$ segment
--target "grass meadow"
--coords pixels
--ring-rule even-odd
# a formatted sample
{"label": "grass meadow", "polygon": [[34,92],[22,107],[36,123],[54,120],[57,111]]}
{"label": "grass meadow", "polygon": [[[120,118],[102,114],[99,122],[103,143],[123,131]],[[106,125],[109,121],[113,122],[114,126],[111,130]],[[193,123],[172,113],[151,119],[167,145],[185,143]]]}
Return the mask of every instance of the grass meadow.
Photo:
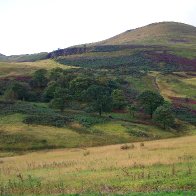
{"label": "grass meadow", "polygon": [[161,139],[166,138],[175,137],[186,134],[191,134],[195,132],[195,127],[189,124],[185,124],[183,125],[187,132],[179,132],[179,133],[175,130],[164,130],[154,125],[150,125],[140,124],[136,122],[131,122],[131,118],[129,114],[125,113],[125,114],[110,113],[109,115],[113,116],[115,119],[108,121],[101,121],[96,117],[89,119],[89,116],[85,113],[78,115],[75,121],[68,124],[64,127],[58,128],[54,126],[36,125],[30,125],[23,123],[23,121],[26,115],[17,113],[15,114],[11,114],[0,117],[0,157],[11,156],[25,153],[31,151],[46,149],[67,148],[79,147],[80,148],[94,146],[99,146],[111,144],[115,144],[131,142],[150,140]]}
{"label": "grass meadow", "polygon": [[151,74],[154,75],[156,79],[156,82],[160,92],[165,98],[172,97],[178,97],[187,98],[196,99],[196,90],[195,92],[196,81],[194,76],[191,76],[183,72],[176,74],[175,73],[171,75],[171,74],[166,75],[162,75],[154,72],[154,73]]}
{"label": "grass meadow", "polygon": [[168,195],[194,195],[196,192],[195,181],[196,183],[196,158],[195,154],[196,144],[196,136],[188,136],[179,138],[133,143],[124,145],[126,148],[122,145],[111,145],[103,147],[79,148],[56,150],[51,150],[35,152],[19,156],[0,158],[0,190],[1,195],[17,194],[30,195],[34,195],[39,194],[44,195],[55,194],[84,193],[110,194],[112,193],[121,194],[139,192],[145,192],[144,196],[156,191],[158,195],[166,195],[166,192],[175,192]]}
{"label": "grass meadow", "polygon": [[70,68],[72,68],[72,66],[70,66],[62,65],[53,60],[49,59],[47,60],[42,60],[34,62],[0,62],[0,77],[12,76],[21,75],[22,72],[22,75],[30,75],[35,71],[39,69],[50,69],[58,67],[65,69]]}

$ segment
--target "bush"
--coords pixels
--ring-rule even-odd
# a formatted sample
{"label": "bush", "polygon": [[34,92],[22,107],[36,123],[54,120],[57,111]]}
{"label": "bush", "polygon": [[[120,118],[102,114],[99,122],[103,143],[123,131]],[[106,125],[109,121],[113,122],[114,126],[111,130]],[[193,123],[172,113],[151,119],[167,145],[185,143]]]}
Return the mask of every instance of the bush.
{"label": "bush", "polygon": [[140,147],[144,147],[144,143],[142,143],[144,142],[140,143]]}
{"label": "bush", "polygon": [[90,151],[86,151],[82,154],[85,156],[86,156],[90,155]]}
{"label": "bush", "polygon": [[34,104],[23,102],[2,102],[1,100],[0,105],[0,114],[2,115],[18,113],[25,114],[27,115],[23,122],[29,124],[34,124],[47,125],[61,127],[65,125],[69,120],[69,118],[65,116],[55,112],[55,111],[51,109],[38,106],[37,106]]}
{"label": "bush", "polygon": [[27,124],[32,124],[45,125],[49,125],[59,127],[63,127],[68,122],[68,118],[67,117],[56,114],[57,115],[52,115],[48,114],[50,115],[31,115],[25,118],[23,122]]}
{"label": "bush", "polygon": [[172,110],[176,117],[179,119],[193,124],[196,125],[195,111],[187,107],[182,105],[178,106],[179,105],[173,105]]}
{"label": "bush", "polygon": [[134,144],[128,145],[129,144],[125,144],[120,147],[122,150],[134,149],[135,145],[134,147]]}
{"label": "bush", "polygon": [[100,123],[104,123],[107,119],[103,117],[91,116],[78,114],[78,115],[73,116],[72,118],[76,121],[77,121],[84,126],[88,127],[95,124]]}

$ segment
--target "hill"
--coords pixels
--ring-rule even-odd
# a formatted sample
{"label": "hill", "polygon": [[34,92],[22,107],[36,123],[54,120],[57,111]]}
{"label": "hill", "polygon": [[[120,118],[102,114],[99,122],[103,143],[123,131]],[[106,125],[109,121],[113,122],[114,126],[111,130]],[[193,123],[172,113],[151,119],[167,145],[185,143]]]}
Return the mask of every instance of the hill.
{"label": "hill", "polygon": [[0,61],[4,61],[8,58],[6,56],[0,53]]}
{"label": "hill", "polygon": [[[172,191],[171,195],[194,195],[196,190],[194,185],[196,168],[194,164],[195,160],[194,152],[196,128],[196,94],[195,89],[196,79],[195,27],[179,23],[157,23],[123,33],[105,41],[62,49],[49,53],[13,56],[0,55],[0,86],[0,195],[25,195],[77,193],[121,193],[145,192],[144,195],[153,195],[165,195],[166,191]],[[150,101],[150,105],[159,102],[152,115],[140,99],[144,92],[157,98]],[[161,121],[153,117],[161,113]],[[167,127],[163,122],[167,118]],[[162,114],[160,108],[165,110]]]}
{"label": "hill", "polygon": [[[46,53],[6,57],[10,62],[0,62],[0,71],[1,99],[9,86],[13,81],[26,83],[28,90],[32,93],[28,101],[36,100],[38,107],[34,108],[34,103],[20,103],[12,106],[13,110],[10,115],[9,107],[5,104],[1,104],[2,107],[6,107],[10,116],[2,118],[3,124],[0,125],[4,131],[2,138],[12,135],[10,139],[14,141],[15,137],[10,126],[11,121],[15,122],[14,127],[18,127],[16,137],[28,137],[30,136],[20,132],[22,126],[24,130],[30,128],[24,122],[27,117],[32,114],[30,108],[37,112],[44,111],[46,117],[48,112],[53,114],[53,110],[44,110],[50,106],[44,98],[44,91],[49,87],[36,88],[32,83],[32,76],[35,71],[41,69],[48,69],[46,79],[49,85],[55,82],[62,86],[68,88],[77,78],[83,77],[87,79],[91,77],[100,83],[107,85],[108,80],[118,84],[118,86],[123,92],[128,103],[133,103],[138,95],[147,90],[160,93],[164,98],[172,103],[177,117],[180,121],[180,126],[184,126],[184,128],[175,127],[172,131],[166,132],[162,129],[155,126],[151,121],[146,120],[138,112],[136,119],[132,118],[128,111],[113,111],[109,115],[113,120],[107,117],[103,119],[88,113],[89,108],[85,108],[86,103],[82,103],[78,100],[66,106],[65,117],[67,113],[74,117],[74,125],[70,124],[64,129],[54,127],[50,129],[44,123],[43,130],[54,130],[65,136],[68,132],[69,143],[64,144],[62,140],[57,141],[51,131],[49,131],[47,139],[40,133],[38,138],[33,131],[31,136],[35,137],[34,145],[33,143],[24,144],[23,140],[17,143],[22,146],[16,148],[16,143],[13,144],[12,150],[17,148],[20,152],[25,148],[30,151],[38,146],[42,148],[73,147],[80,145],[76,139],[76,134],[82,130],[82,140],[88,146],[103,145],[123,142],[136,141],[147,139],[171,137],[178,135],[178,130],[189,131],[194,130],[195,121],[194,114],[196,113],[195,106],[196,99],[195,88],[195,79],[196,59],[194,58],[195,31],[195,27],[181,23],[167,22],[148,25],[134,30],[130,30],[117,36],[101,42],[68,48],[55,51],[48,54]],[[52,68],[63,68],[60,73],[56,70],[59,77],[54,80],[50,78]],[[171,41],[178,33],[184,41],[171,45]],[[156,45],[151,43],[147,44],[148,40],[155,37],[157,40]],[[1,148],[7,151],[8,147],[3,138]],[[94,138],[94,141],[86,142],[87,138]],[[38,130],[37,125],[33,125],[32,130]],[[50,59],[35,61],[41,57]],[[12,62],[25,60],[33,62]],[[108,135],[114,138],[107,141]],[[139,128],[135,133],[134,126]],[[144,133],[147,138],[139,135]],[[139,40],[136,35],[141,35]],[[5,59],[5,54],[0,56]],[[75,69],[77,65],[81,69]],[[151,128],[153,133],[148,132]],[[102,133],[102,137],[100,137],[100,130]],[[42,143],[41,140],[49,142]],[[132,127],[130,132],[128,127]]]}
{"label": "hill", "polygon": [[101,68],[131,67],[142,70],[146,70],[162,71],[166,70],[173,71],[196,71],[196,27],[180,23],[170,22],[165,22],[161,23],[156,23],[132,30],[130,30],[106,40],[95,43],[82,45],[59,50],[49,53],[48,58],[54,58],[62,64],[86,67]]}
{"label": "hill", "polygon": [[171,22],[163,22],[159,23],[156,23],[150,24],[146,26],[131,30],[129,30],[123,33],[103,41],[97,43],[94,45],[113,45],[132,44],[143,44],[154,45],[152,44],[159,45],[173,45],[175,44],[192,45],[196,46],[196,28],[193,26],[181,23]]}
{"label": "hill", "polygon": [[41,53],[31,54],[18,55],[14,55],[8,56],[0,54],[0,61],[16,62],[33,62],[35,61],[47,59],[48,53],[44,52]]}
{"label": "hill", "polygon": [[[195,121],[194,117],[196,96],[195,91],[195,72],[196,68],[195,49],[195,37],[196,28],[192,26],[180,23],[168,22],[152,24],[126,32],[101,42],[72,47],[55,51],[48,54],[44,53],[29,55],[10,56],[0,55],[1,58],[11,62],[0,62],[0,81],[1,89],[0,94],[2,99],[6,89],[12,81],[22,82],[27,83],[28,88],[34,93],[33,96],[37,96],[37,102],[43,102],[44,88],[40,89],[36,89],[32,84],[32,75],[36,70],[44,68],[48,70],[47,80],[54,82],[50,78],[50,70],[54,68],[63,68],[71,71],[61,71],[60,78],[56,82],[66,86],[73,78],[82,76],[85,77],[90,75],[103,84],[110,80],[117,82],[119,86],[123,91],[128,102],[134,102],[136,97],[141,93],[147,90],[161,93],[166,100],[170,101],[173,105],[178,119],[195,125]],[[60,147],[73,147],[79,145],[74,136],[73,131],[77,132],[82,129],[85,132],[90,130],[99,132],[92,136],[89,132],[89,137],[97,138],[86,146],[95,145],[111,144],[121,142],[134,141],[135,132],[127,134],[129,130],[127,126],[131,127],[133,122],[135,127],[142,125],[139,131],[144,132],[149,139],[156,137],[162,138],[174,136],[179,128],[175,128],[173,133],[166,134],[161,128],[153,127],[149,124],[143,124],[144,119],[138,114],[138,119],[132,119],[128,112],[119,113],[115,111],[109,114],[114,120],[115,123],[110,124],[111,118],[101,119],[91,116],[80,102],[70,104],[66,111],[76,117],[76,124],[73,129],[72,124],[65,129],[70,131],[70,137],[73,137],[73,142],[71,139],[66,145],[60,139],[57,145],[53,136],[48,133],[49,143],[43,143],[39,144],[40,139],[36,137],[34,143],[41,148]],[[19,137],[23,137],[20,132],[20,127],[26,128],[24,121],[29,114],[29,108],[35,107],[30,103],[23,103],[20,107],[26,108],[25,112],[17,109],[13,105],[15,113],[3,120],[9,119],[7,122],[16,121],[18,128]],[[9,123],[6,127],[4,123],[0,125],[5,132],[2,138],[10,134],[9,130],[12,130]],[[46,102],[43,108],[42,103],[38,103],[38,108],[32,109],[39,112],[39,108],[47,113],[53,110],[43,110],[49,106]],[[195,130],[193,125],[180,123],[184,126],[183,130]],[[108,137],[108,129],[114,140],[106,141],[102,139]],[[7,144],[3,141],[1,149],[7,150]],[[30,142],[26,149],[30,150],[35,148]],[[18,148],[21,152],[24,146],[22,139],[21,144]],[[157,134],[147,133],[150,128]],[[101,130],[103,130],[103,138],[99,136]],[[35,61],[41,58],[50,58],[50,59]],[[136,140],[143,140],[144,138],[139,136]],[[14,61],[34,61],[32,62],[13,62]],[[61,131],[57,128],[52,128],[52,130]],[[176,37],[182,41],[173,40]],[[118,130],[123,136],[119,137]],[[71,77],[67,82],[67,75]],[[155,44],[150,40],[155,39]],[[43,126],[44,130],[49,128]],[[12,150],[16,147],[14,143]],[[76,66],[81,68],[76,70]],[[104,125],[99,125],[100,121]],[[44,137],[40,140],[46,140]],[[24,137],[29,137],[28,134]],[[87,139],[84,139],[85,144]],[[15,138],[14,134],[11,135]]]}

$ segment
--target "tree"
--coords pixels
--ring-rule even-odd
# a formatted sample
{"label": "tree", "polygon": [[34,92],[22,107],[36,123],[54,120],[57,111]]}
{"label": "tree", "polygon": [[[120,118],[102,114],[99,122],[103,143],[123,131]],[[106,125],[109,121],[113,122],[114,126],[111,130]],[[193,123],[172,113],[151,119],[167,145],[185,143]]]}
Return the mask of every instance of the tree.
{"label": "tree", "polygon": [[50,71],[49,78],[51,80],[57,81],[59,78],[59,76],[60,78],[63,73],[63,69],[58,67],[56,68],[54,68]]}
{"label": "tree", "polygon": [[6,90],[4,94],[4,98],[10,100],[18,100],[16,99],[23,100],[28,99],[29,93],[29,89],[30,89],[28,85],[29,84],[14,81]]}
{"label": "tree", "polygon": [[126,102],[124,94],[122,90],[116,89],[112,91],[113,106],[114,109],[122,109],[126,106]]}
{"label": "tree", "polygon": [[133,104],[129,105],[128,108],[129,112],[132,116],[133,118],[135,116],[136,106]]}
{"label": "tree", "polygon": [[50,82],[46,88],[45,88],[43,93],[43,97],[45,101],[49,101],[54,98],[55,94],[56,87],[57,88],[60,86],[56,83],[58,82],[51,81],[53,82]]}
{"label": "tree", "polygon": [[62,113],[63,112],[65,108],[65,100],[62,98],[55,98],[51,100],[50,105],[51,108],[59,109]]}
{"label": "tree", "polygon": [[46,75],[47,74],[47,70],[43,69],[38,69],[40,70],[35,71],[33,75],[32,85],[35,87],[42,88],[47,86],[47,81],[48,83]]}
{"label": "tree", "polygon": [[92,79],[94,78],[83,76],[84,77],[78,76],[77,78],[73,79],[70,83],[70,89],[75,97],[76,99],[81,100],[83,99],[84,92],[88,89],[89,86],[95,83],[96,82]]}
{"label": "tree", "polygon": [[102,115],[102,111],[103,112],[111,111],[112,105],[112,98],[110,94],[108,89],[102,86],[96,85],[92,85],[87,89],[86,94],[87,99],[91,102],[91,104],[92,108],[99,113],[100,117]]}
{"label": "tree", "polygon": [[113,93],[111,92],[119,87],[119,85],[116,81],[112,80],[108,80],[106,83],[106,86],[109,88],[110,92],[111,93]]}
{"label": "tree", "polygon": [[140,103],[140,105],[144,108],[145,112],[151,116],[152,119],[153,112],[157,109],[157,107],[161,106],[164,102],[164,98],[161,95],[151,91],[147,91],[143,92],[143,93],[139,95],[138,99]]}
{"label": "tree", "polygon": [[50,103],[50,107],[57,109],[58,109],[62,112],[63,112],[66,106],[67,102],[67,101],[71,99],[71,96],[69,94],[69,90],[64,88],[59,87],[57,88],[56,89],[54,95],[54,99],[52,99]]}
{"label": "tree", "polygon": [[167,125],[169,127],[172,126],[174,124],[175,120],[175,118],[170,107],[168,105],[164,104],[164,105],[158,107],[155,111],[153,115],[153,118],[154,122],[155,122],[163,126],[163,127],[165,130]]}

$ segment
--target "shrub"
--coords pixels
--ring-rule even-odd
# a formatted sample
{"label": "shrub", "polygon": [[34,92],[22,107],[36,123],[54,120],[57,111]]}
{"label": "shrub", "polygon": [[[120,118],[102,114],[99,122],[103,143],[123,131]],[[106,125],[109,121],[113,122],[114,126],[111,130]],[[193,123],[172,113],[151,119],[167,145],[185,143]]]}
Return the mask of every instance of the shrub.
{"label": "shrub", "polygon": [[92,125],[100,123],[104,123],[106,120],[107,119],[103,117],[93,116],[82,114],[77,114],[79,115],[74,115],[72,118],[76,121],[77,121],[84,126],[88,127]]}
{"label": "shrub", "polygon": [[86,156],[90,155],[90,151],[86,151],[82,154],[85,156]]}
{"label": "shrub", "polygon": [[23,122],[27,124],[34,124],[45,125],[49,125],[59,127],[63,127],[67,123],[68,119],[67,117],[59,115],[60,114],[53,115],[55,114],[51,115],[50,114],[48,115],[31,115],[25,118]]}
{"label": "shrub", "polygon": [[134,149],[135,145],[134,147],[134,144],[128,145],[129,144],[124,144],[119,148],[123,150]]}
{"label": "shrub", "polygon": [[34,104],[23,102],[0,102],[0,114],[2,115],[18,113],[25,114],[27,115],[23,122],[29,124],[34,124],[47,125],[61,127],[65,125],[69,120],[69,118],[65,116],[55,112],[55,111],[51,109],[38,106],[37,106]]}
{"label": "shrub", "polygon": [[142,143],[144,142],[140,143],[140,147],[144,147],[144,143]]}
{"label": "shrub", "polygon": [[124,144],[119,148],[123,150],[127,150],[131,147],[127,144]]}

